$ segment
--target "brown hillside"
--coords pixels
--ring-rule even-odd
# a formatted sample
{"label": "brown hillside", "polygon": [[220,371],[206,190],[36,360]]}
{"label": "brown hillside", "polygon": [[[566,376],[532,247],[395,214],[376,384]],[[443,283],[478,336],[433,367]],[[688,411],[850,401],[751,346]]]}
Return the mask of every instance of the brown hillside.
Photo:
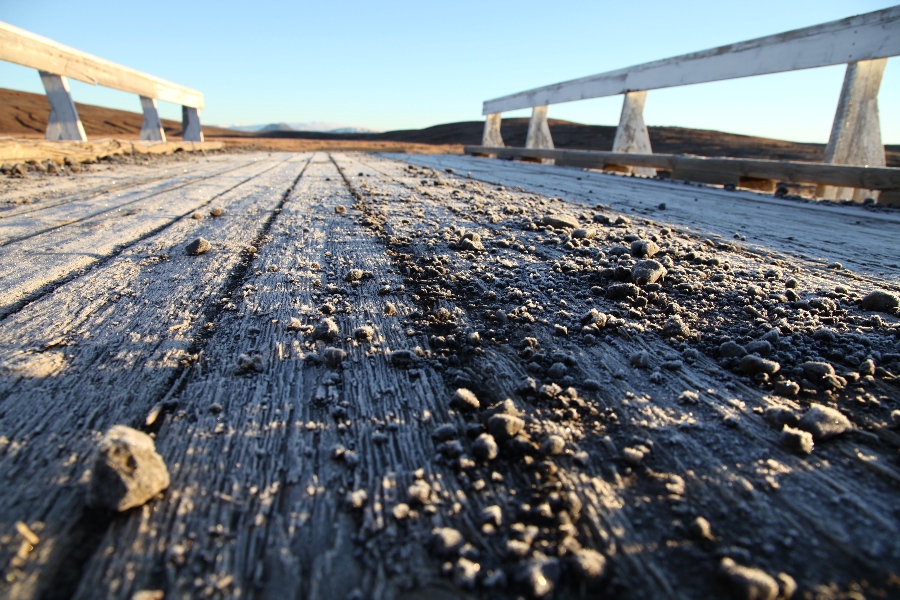
{"label": "brown hillside", "polygon": [[[437,125],[422,129],[392,131],[374,134],[335,134],[316,132],[288,132],[246,133],[219,127],[203,126],[204,134],[209,140],[221,140],[230,145],[254,146],[267,149],[301,151],[324,149],[421,153],[442,152],[460,153],[463,145],[480,145],[483,126],[482,120]],[[793,142],[714,131],[675,127],[650,127],[651,144],[655,152],[660,153],[808,161],[822,161],[825,145]],[[0,135],[42,138],[49,115],[49,105],[44,95],[0,88]],[[76,103],[88,138],[111,137],[137,139],[143,118],[139,113]],[[588,125],[551,119],[550,124],[555,145],[559,148],[593,150],[611,150],[615,131],[615,126]],[[524,147],[528,123],[528,118],[503,119],[502,134],[507,145]],[[900,167],[900,145],[885,146],[888,166]],[[181,122],[163,119],[166,136],[178,140],[181,134]]]}

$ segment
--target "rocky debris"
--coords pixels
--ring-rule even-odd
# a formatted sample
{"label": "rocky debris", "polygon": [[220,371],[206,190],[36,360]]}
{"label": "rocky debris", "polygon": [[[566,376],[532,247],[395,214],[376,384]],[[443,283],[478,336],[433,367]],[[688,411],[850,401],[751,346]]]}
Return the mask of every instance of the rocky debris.
{"label": "rocky debris", "polygon": [[742,358],[739,365],[739,369],[743,372],[751,376],[761,374],[772,375],[776,373],[780,370],[780,365],[778,362],[762,358],[756,355],[751,354]]}
{"label": "rocky debris", "polygon": [[481,237],[478,233],[472,232],[466,232],[461,237],[454,247],[459,250],[466,251],[481,252],[485,250]]}
{"label": "rocky debris", "polygon": [[448,527],[440,527],[432,530],[431,535],[431,547],[433,552],[438,556],[444,558],[451,558],[457,555],[460,549],[464,545],[465,541],[462,535],[458,530]]}
{"label": "rocky debris", "polygon": [[596,584],[602,581],[606,574],[607,561],[605,556],[595,550],[586,548],[582,548],[576,552],[570,557],[569,562],[571,569],[578,578],[590,584]]}
{"label": "rocky debris", "polygon": [[660,263],[654,260],[644,260],[637,263],[632,267],[631,274],[633,283],[641,286],[654,283],[662,279],[666,276],[667,272],[666,268]]}
{"label": "rocky debris", "polygon": [[678,337],[685,338],[690,335],[690,330],[678,314],[669,318],[664,324],[662,330],[662,335],[665,337]]}
{"label": "rocky debris", "polygon": [[711,525],[707,519],[702,516],[698,516],[689,524],[688,529],[691,535],[696,539],[712,541],[715,539],[712,533]]}
{"label": "rocky debris", "polygon": [[578,228],[578,220],[573,216],[562,214],[545,215],[542,221],[544,224],[557,229],[563,229],[567,228],[574,229]]}
{"label": "rocky debris", "polygon": [[494,414],[488,421],[487,427],[490,434],[501,443],[505,442],[513,438],[523,429],[525,424],[523,420],[519,417],[507,414]]}
{"label": "rocky debris", "polygon": [[636,240],[631,243],[631,254],[638,258],[650,258],[656,255],[660,249],[658,245],[653,240]]}
{"label": "rocky debris", "polygon": [[776,600],[779,593],[779,587],[777,581],[762,570],[738,565],[733,559],[725,557],[720,561],[720,570],[729,583],[736,597],[741,600]]}
{"label": "rocky debris", "polygon": [[579,228],[574,230],[571,234],[572,238],[579,239],[594,239],[596,235],[596,230],[587,228]]}
{"label": "rocky debris", "polygon": [[162,458],[156,451],[153,439],[146,434],[123,425],[115,425],[105,434],[98,446],[91,474],[87,496],[87,505],[93,508],[111,510],[121,512],[145,503],[169,486],[170,480],[168,471]]}
{"label": "rocky debris", "polygon": [[483,524],[489,524],[495,527],[498,527],[502,525],[502,509],[497,505],[493,505],[484,508],[481,514],[481,520]]}
{"label": "rocky debris", "polygon": [[338,337],[339,331],[337,324],[332,318],[325,318],[318,323],[313,330],[311,337],[314,340],[332,341]]}
{"label": "rocky debris", "polygon": [[360,269],[352,269],[347,272],[344,278],[344,282],[357,282],[363,279],[365,273]]}
{"label": "rocky debris", "polygon": [[561,573],[560,565],[558,559],[538,556],[520,565],[516,573],[515,582],[521,587],[533,598],[543,598],[551,595],[555,589]]}
{"label": "rocky debris", "polygon": [[859,303],[860,308],[871,311],[882,312],[890,314],[896,314],[900,308],[900,296],[889,292],[878,290],[866,295]]}
{"label": "rocky debris", "polygon": [[814,448],[813,435],[809,432],[794,428],[788,425],[784,425],[781,433],[780,440],[781,445],[789,450],[803,454],[810,454]]}
{"label": "rocky debris", "polygon": [[197,255],[202,254],[210,250],[211,246],[210,242],[201,237],[188,244],[185,248],[186,253],[190,255]]}
{"label": "rocky debris", "polygon": [[340,365],[347,356],[347,354],[343,349],[332,347],[326,347],[323,352],[323,357],[326,364],[330,367],[334,368]]}
{"label": "rocky debris", "polygon": [[353,333],[353,337],[358,341],[367,343],[372,341],[374,337],[374,329],[369,326],[361,326],[354,329]]}
{"label": "rocky debris", "polygon": [[216,207],[212,209],[211,209],[209,214],[213,217],[217,217],[221,216],[224,212],[222,208]]}
{"label": "rocky debris", "polygon": [[463,411],[476,411],[480,409],[480,402],[474,393],[465,388],[458,388],[455,392],[453,397],[451,400],[451,405],[456,408]]}
{"label": "rocky debris", "polygon": [[364,489],[360,489],[348,493],[345,499],[346,504],[353,510],[359,510],[364,507],[368,500],[368,494]]}
{"label": "rocky debris", "polygon": [[748,354],[748,352],[746,348],[731,340],[724,342],[719,346],[719,355],[724,358],[741,358]]}
{"label": "rocky debris", "polygon": [[396,350],[389,355],[389,359],[392,365],[400,368],[409,367],[417,363],[420,359],[412,350]]}
{"label": "rocky debris", "polygon": [[419,480],[409,486],[407,490],[410,502],[425,505],[429,504],[431,495],[431,487],[425,480]]}
{"label": "rocky debris", "polygon": [[546,455],[553,456],[562,454],[565,448],[565,441],[561,436],[555,435],[550,435],[541,446],[541,452]]}
{"label": "rocky debris", "polygon": [[853,425],[845,416],[835,409],[819,404],[812,404],[810,408],[799,421],[798,428],[811,433],[815,441],[823,441],[834,437],[853,429]]}
{"label": "rocky debris", "polygon": [[474,589],[480,569],[479,564],[464,557],[457,560],[453,570],[453,575],[454,583],[459,587],[465,589]]}
{"label": "rocky debris", "polygon": [[478,436],[473,443],[472,450],[474,456],[484,461],[489,461],[495,459],[499,452],[498,444],[492,434],[484,433]]}
{"label": "rocky debris", "polygon": [[335,206],[334,210],[336,214],[346,214],[347,210],[346,206],[342,205],[339,205]]}
{"label": "rocky debris", "polygon": [[781,407],[770,407],[765,410],[764,415],[765,420],[776,429],[781,430],[783,426],[788,425],[795,428],[799,421],[799,417],[794,412],[787,408]]}
{"label": "rocky debris", "polygon": [[263,372],[264,368],[262,356],[258,353],[248,354],[242,353],[238,357],[234,373],[238,375]]}

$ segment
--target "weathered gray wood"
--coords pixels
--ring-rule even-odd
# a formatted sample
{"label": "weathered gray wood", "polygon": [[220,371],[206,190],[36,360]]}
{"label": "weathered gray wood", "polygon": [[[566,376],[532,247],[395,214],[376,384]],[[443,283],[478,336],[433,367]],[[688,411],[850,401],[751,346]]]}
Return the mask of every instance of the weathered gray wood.
{"label": "weathered gray wood", "polygon": [[41,70],[39,73],[51,108],[45,138],[51,141],[87,141],[85,131],[70,93],[67,81],[64,77],[46,72]]}
{"label": "weathered gray wood", "polygon": [[[226,311],[223,295],[242,292],[228,289],[229,277],[247,257],[247,246],[257,243],[267,221],[307,162],[302,154],[286,161],[284,157],[269,160],[278,166],[216,199],[225,212],[220,218],[199,220],[183,219],[127,250],[101,268],[72,281],[2,322],[0,334],[0,364],[4,419],[0,426],[0,480],[7,482],[29,480],[14,493],[0,494],[1,535],[14,534],[13,523],[42,521],[41,540],[21,569],[8,570],[2,593],[5,598],[35,598],[47,593],[70,595],[76,591],[64,569],[86,561],[95,549],[86,547],[92,526],[83,520],[83,492],[80,482],[91,462],[70,457],[89,457],[95,433],[115,423],[142,425],[153,406],[177,385],[182,361],[189,361],[198,336],[205,335],[208,314]],[[184,245],[199,235],[211,240],[214,248],[199,258],[185,255]],[[5,543],[0,550],[4,566],[9,564],[16,547]],[[70,584],[68,593],[53,588]]]}
{"label": "weathered gray wood", "polygon": [[[623,104],[620,118],[613,144],[612,153],[652,154],[648,130],[643,118],[643,111],[647,95],[647,91],[637,91],[624,94]],[[634,173],[638,175],[651,177],[656,175],[655,169],[644,167],[628,167],[625,171]]]}
{"label": "weathered gray wood", "polygon": [[877,168],[788,161],[778,161],[755,159],[718,158],[657,154],[637,154],[591,151],[567,150],[552,150],[532,148],[489,148],[478,146],[465,146],[468,154],[494,154],[499,157],[514,158],[564,159],[566,164],[592,168],[602,168],[606,165],[629,165],[674,171],[692,171],[698,173],[709,173],[714,179],[711,183],[737,183],[740,177],[762,178],[801,183],[818,183],[870,189],[886,190],[900,188],[900,169],[884,167]]}
{"label": "weathered gray wood", "polygon": [[900,6],[809,27],[643,64],[533,89],[483,102],[483,115],[537,106],[616,95],[638,90],[649,90],[862,61],[900,55]]}
{"label": "weathered gray wood", "polygon": [[502,147],[504,144],[501,133],[502,115],[499,113],[486,115],[482,144],[484,146]]}
{"label": "weathered gray wood", "polygon": [[158,112],[155,99],[142,96],[140,96],[141,103],[144,117],[139,137],[140,141],[141,140],[166,142],[166,136]]}
{"label": "weathered gray wood", "polygon": [[532,108],[532,113],[529,124],[526,141],[526,148],[539,149],[553,149],[554,147],[552,138],[547,120],[547,106],[536,106]]}
{"label": "weathered gray wood", "polygon": [[[837,261],[860,273],[900,284],[900,263],[897,259],[897,229],[900,225],[900,217],[889,213],[871,213],[856,207],[825,206],[780,199],[753,193],[684,185],[680,182],[629,178],[572,168],[549,167],[524,163],[488,160],[459,156],[415,156],[414,163],[440,169],[451,168],[461,173],[471,173],[473,178],[497,185],[519,187],[591,206],[601,203],[649,219],[716,235],[726,240],[740,232],[754,248],[773,249],[799,259],[815,262],[822,269]],[[657,209],[660,203],[667,204],[664,212]]]}
{"label": "weathered gray wood", "polygon": [[[884,149],[881,138],[879,112],[877,98],[887,58],[848,63],[831,133],[826,149],[824,163],[858,165],[869,167],[882,167],[886,165]],[[878,198],[878,192],[864,189],[850,189],[833,186],[820,186],[816,196],[830,200],[849,198],[861,203],[867,197]]]}
{"label": "weathered gray wood", "polygon": [[195,108],[187,106],[182,106],[182,139],[185,141],[191,141],[200,142],[204,141],[202,129],[200,124],[199,111]]}
{"label": "weathered gray wood", "polygon": [[[15,565],[0,591],[6,597],[132,598],[141,591],[167,597],[444,598],[470,593],[440,574],[445,558],[428,551],[432,527],[453,527],[473,546],[464,551],[480,569],[472,596],[514,598],[525,593],[515,580],[521,562],[506,547],[518,527],[537,524],[527,557],[558,556],[564,566],[580,546],[603,552],[613,574],[606,591],[622,597],[725,597],[729,592],[718,575],[720,557],[734,556],[775,576],[784,571],[806,591],[821,586],[850,587],[865,577],[868,589],[885,590],[897,559],[895,434],[878,426],[900,400],[892,382],[875,378],[865,390],[879,401],[860,404],[852,393],[832,398],[864,431],[819,444],[809,457],[790,453],[759,413],[768,407],[800,411],[811,401],[774,394],[719,364],[702,339],[671,340],[658,333],[666,312],[591,294],[592,278],[626,234],[658,239],[662,255],[677,260],[660,289],[694,329],[714,310],[723,328],[745,327],[752,340],[765,329],[745,307],[797,328],[772,351],[801,353],[824,315],[766,297],[782,291],[783,279],[763,275],[775,266],[800,281],[797,292],[814,299],[841,284],[855,298],[873,285],[853,274],[736,245],[718,245],[706,236],[630,214],[631,224],[597,223],[592,215],[626,216],[588,206],[578,197],[552,199],[562,175],[613,202],[629,188],[654,202],[665,192],[675,214],[689,195],[725,192],[555,168],[453,157],[409,157],[443,169],[425,170],[377,157],[316,154],[295,186],[287,165],[248,194],[237,189],[225,198],[224,218],[180,221],[0,323],[0,366],[16,378],[1,378],[0,491],[0,561]],[[169,490],[140,509],[114,516],[84,512],[81,502],[92,443],[109,425],[122,422],[150,429],[173,477]],[[458,462],[433,434],[440,425],[453,425],[464,458],[471,457],[471,428],[485,413],[463,413],[448,403],[457,387],[474,389],[484,406],[507,399],[525,418],[526,446],[560,436],[565,448],[559,455],[530,446],[524,457],[504,451],[491,464]],[[879,352],[892,342],[891,326],[873,327],[853,304],[843,302],[831,325],[854,350],[863,337]],[[500,186],[442,171],[469,167],[519,173],[520,181]],[[568,212],[596,236],[581,238],[540,225],[543,215]],[[586,339],[579,319],[591,307],[619,321]],[[217,242],[209,254],[192,258],[174,252],[197,233]],[[590,597],[567,566],[556,597]],[[310,335],[327,312],[340,333],[326,342]],[[419,480],[431,485],[425,507],[410,500],[408,486]],[[492,531],[483,527],[482,509],[499,506],[503,522]],[[463,233],[479,233],[484,253],[454,246]],[[690,524],[699,515],[711,521],[713,539],[698,539]],[[394,365],[394,352],[415,350],[410,368]],[[573,390],[562,397],[539,389],[553,380]],[[15,558],[25,539],[17,520],[40,537]],[[323,361],[327,345],[348,353],[338,364]],[[628,463],[626,448],[646,447],[640,466]],[[550,376],[543,364],[552,360],[568,371],[566,377]],[[503,585],[487,588],[489,573],[504,572]],[[362,325],[373,327],[370,342],[353,334]],[[644,351],[648,370],[635,365],[632,355]],[[240,252],[253,243],[253,259]]]}
{"label": "weathered gray wood", "polygon": [[80,51],[0,21],[0,59],[50,73],[67,77],[95,85],[100,85],[160,100],[202,109],[204,105],[203,95],[197,91]]}
{"label": "weathered gray wood", "polygon": [[[187,188],[168,190],[161,193],[143,195],[128,204],[126,211],[108,210],[98,211],[82,218],[60,224],[35,223],[38,234],[25,236],[19,233],[0,248],[0,315],[5,315],[36,294],[50,283],[64,280],[72,274],[106,258],[120,248],[178,219],[189,217],[198,209],[207,205],[219,195],[254,178],[261,173],[273,169],[283,158],[264,161],[254,161],[250,158],[246,169],[234,170],[220,175],[204,187],[193,185]],[[137,219],[126,218],[133,215],[141,215]]]}

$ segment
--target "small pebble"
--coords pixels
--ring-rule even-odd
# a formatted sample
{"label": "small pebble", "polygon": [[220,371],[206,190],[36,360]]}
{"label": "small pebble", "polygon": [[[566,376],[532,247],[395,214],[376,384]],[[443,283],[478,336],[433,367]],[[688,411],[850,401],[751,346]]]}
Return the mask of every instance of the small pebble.
{"label": "small pebble", "polygon": [[816,441],[820,441],[829,439],[844,433],[853,429],[851,422],[841,413],[835,409],[818,404],[812,404],[811,407],[798,423],[798,428],[809,432]]}
{"label": "small pebble", "polygon": [[121,512],[144,504],[169,486],[170,480],[169,474],[163,459],[156,451],[154,441],[149,435],[123,425],[115,425],[107,432],[99,444],[91,472],[86,504],[93,508],[111,510]]}
{"label": "small pebble", "polygon": [[714,537],[711,530],[711,525],[707,519],[702,516],[697,516],[689,525],[689,530],[692,536],[697,539],[701,539],[713,541]]}
{"label": "small pebble", "polygon": [[583,548],[571,555],[570,564],[576,576],[590,584],[595,584],[601,581],[605,577],[607,562],[605,556],[594,549]]}
{"label": "small pebble", "polygon": [[451,557],[456,556],[458,552],[465,542],[464,538],[458,530],[447,527],[433,529],[431,533],[431,546],[434,553],[441,557]]}
{"label": "small pebble", "polygon": [[218,217],[222,215],[223,213],[223,209],[218,207],[214,208],[210,211],[210,216],[214,217]]}
{"label": "small pebble", "polygon": [[498,444],[492,434],[482,433],[473,441],[472,452],[475,457],[485,461],[489,461],[495,459],[499,452]]}
{"label": "small pebble", "polygon": [[777,373],[780,369],[780,365],[778,362],[762,358],[756,355],[746,355],[741,361],[739,365],[740,370],[749,375],[755,375],[763,373],[770,375]]}
{"label": "small pebble", "polygon": [[319,340],[330,341],[338,337],[339,331],[338,326],[334,320],[330,318],[325,318],[316,325],[311,336],[313,340]]}
{"label": "small pebble", "polygon": [[323,357],[327,365],[331,367],[337,367],[347,357],[347,353],[343,349],[332,347],[326,347],[323,352]]}
{"label": "small pebble", "polygon": [[880,291],[874,291],[866,295],[859,303],[860,308],[867,310],[887,313],[891,314],[896,312],[900,307],[900,297],[896,294],[878,290]]}
{"label": "small pebble", "polygon": [[513,438],[524,428],[524,422],[521,418],[507,414],[494,414],[488,421],[487,427],[490,434],[501,443]]}
{"label": "small pebble", "polygon": [[211,246],[210,242],[205,239],[201,237],[189,243],[185,248],[187,254],[192,255],[198,255],[206,252],[210,250]]}
{"label": "small pebble", "polygon": [[780,444],[789,450],[803,454],[811,454],[814,444],[813,439],[813,435],[809,432],[793,428],[788,425],[784,425],[780,438]]}
{"label": "small pebble", "polygon": [[354,329],[353,334],[354,338],[359,341],[364,342],[371,342],[374,337],[374,329],[369,326],[361,326]]}
{"label": "small pebble", "polygon": [[451,405],[460,410],[467,411],[477,411],[480,407],[480,402],[474,393],[465,388],[458,388],[455,392],[453,397],[451,400]]}
{"label": "small pebble", "polygon": [[736,597],[742,600],[776,600],[779,592],[779,586],[775,579],[761,570],[736,564],[733,559],[725,557],[720,564],[720,570],[729,582]]}
{"label": "small pebble", "polygon": [[521,565],[516,574],[516,582],[525,589],[528,594],[534,598],[542,598],[552,595],[560,576],[560,565],[557,558],[539,557],[528,561]]}
{"label": "small pebble", "polygon": [[553,456],[561,454],[565,448],[565,441],[561,436],[555,435],[551,435],[546,439],[541,448],[542,454]]}

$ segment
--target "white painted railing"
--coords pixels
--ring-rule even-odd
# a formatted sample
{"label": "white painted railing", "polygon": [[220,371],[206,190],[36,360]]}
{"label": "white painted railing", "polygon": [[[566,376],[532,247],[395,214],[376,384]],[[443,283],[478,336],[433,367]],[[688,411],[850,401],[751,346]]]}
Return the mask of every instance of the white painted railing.
{"label": "white painted railing", "polygon": [[80,51],[0,21],[0,60],[38,69],[51,109],[46,135],[46,140],[86,141],[86,136],[69,89],[67,78],[137,94],[139,94],[144,116],[140,140],[165,141],[165,135],[156,105],[158,100],[182,105],[183,141],[204,141],[198,111],[204,107],[204,98],[200,92]]}
{"label": "white painted railing", "polygon": [[[502,148],[501,112],[532,107],[526,145],[530,149],[554,149],[547,121],[547,105],[624,94],[623,107],[612,150],[617,153],[650,154],[651,150],[649,135],[643,117],[643,110],[649,90],[841,64],[847,64],[845,79],[825,156],[825,163],[884,167],[885,163],[878,113],[877,97],[887,58],[900,55],[900,6],[814,26],[528,90],[484,102],[482,111],[486,118],[482,146]],[[822,185],[817,192],[818,197],[832,199],[850,196],[860,201],[870,192]],[[652,175],[656,169],[645,167],[630,167],[637,174]]]}

